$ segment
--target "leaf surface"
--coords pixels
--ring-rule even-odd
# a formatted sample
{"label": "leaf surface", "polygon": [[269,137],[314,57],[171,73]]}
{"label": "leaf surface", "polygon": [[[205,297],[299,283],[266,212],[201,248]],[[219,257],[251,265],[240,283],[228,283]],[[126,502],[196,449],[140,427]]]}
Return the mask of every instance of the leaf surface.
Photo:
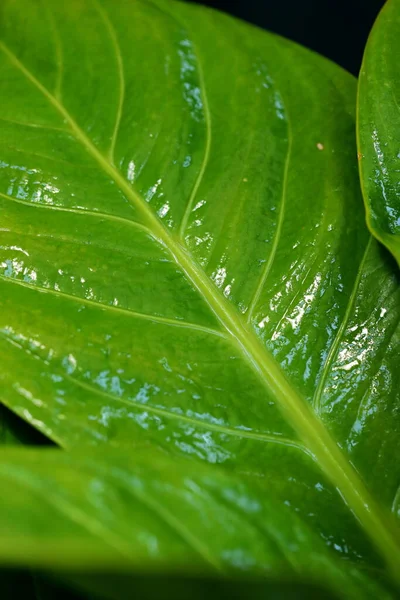
{"label": "leaf surface", "polygon": [[[400,554],[395,518],[398,508],[399,373],[398,368],[400,293],[394,265],[365,229],[353,146],[355,81],[337,67],[304,49],[215,12],[175,2],[120,2],[71,0],[67,5],[7,0],[1,4],[0,105],[0,173],[1,233],[0,316],[1,396],[2,402],[62,447],[85,454],[93,447],[100,457],[89,470],[60,452],[43,455],[20,454],[0,460],[0,470],[7,489],[0,545],[3,560],[32,560],[29,544],[48,526],[57,538],[38,547],[35,558],[47,565],[78,561],[96,566],[122,546],[137,565],[167,558],[172,569],[185,558],[195,569],[208,555],[208,568],[239,568],[254,572],[288,567],[313,573],[313,547],[329,556],[336,574],[336,561],[396,573]],[[102,488],[119,489],[103,448],[121,462],[123,477],[139,478],[152,467],[123,462],[141,446],[166,454],[165,471],[180,478],[172,518],[188,539],[160,532],[153,508],[172,485],[167,481],[148,492],[157,551],[140,541],[145,525],[138,507],[132,508],[131,491],[123,491],[106,534],[102,502]],[[216,463],[225,470],[215,474],[218,495],[229,485],[250,487],[260,503],[262,519],[249,526],[247,517],[221,513],[225,500],[214,504],[202,478],[198,485],[203,504],[184,509],[185,477],[201,468],[213,479]],[[76,544],[82,527],[89,546],[56,553],[66,535]],[[61,505],[44,508],[33,502],[55,486]],[[186,548],[193,537],[202,550]]]}
{"label": "leaf surface", "polygon": [[365,52],[359,80],[358,123],[358,138],[360,173],[367,213],[367,222],[373,234],[389,249],[400,265],[400,148],[399,143],[400,121],[400,0],[389,0],[381,12],[370,35]]}
{"label": "leaf surface", "polygon": [[[289,507],[266,495],[263,486],[256,481],[247,482],[217,467],[177,457],[171,458],[163,452],[147,447],[133,449],[135,457],[121,457],[121,452],[105,454],[87,452],[85,459],[74,452],[6,450],[0,465],[0,477],[8,492],[0,500],[0,560],[12,565],[24,559],[29,566],[55,569],[67,576],[72,569],[71,580],[90,590],[107,592],[107,596],[124,598],[123,589],[130,590],[122,574],[139,572],[148,577],[151,571],[201,577],[207,575],[236,577],[240,586],[240,575],[272,576],[281,580],[320,581],[335,594],[348,597],[390,597],[388,593],[354,565],[334,558],[322,539]],[[115,573],[102,582],[101,573]],[[87,571],[101,574],[98,582],[97,575],[87,576]]]}

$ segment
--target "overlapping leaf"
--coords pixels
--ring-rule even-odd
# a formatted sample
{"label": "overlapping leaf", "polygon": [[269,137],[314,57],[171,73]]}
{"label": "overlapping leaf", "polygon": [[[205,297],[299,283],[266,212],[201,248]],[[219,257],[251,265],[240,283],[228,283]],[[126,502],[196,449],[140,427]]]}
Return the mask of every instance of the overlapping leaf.
{"label": "overlapping leaf", "polygon": [[389,0],[382,11],[372,31],[366,48],[359,81],[358,126],[360,172],[367,212],[367,222],[375,236],[388,247],[400,265],[400,150],[399,146],[400,132],[400,6],[399,0]]}

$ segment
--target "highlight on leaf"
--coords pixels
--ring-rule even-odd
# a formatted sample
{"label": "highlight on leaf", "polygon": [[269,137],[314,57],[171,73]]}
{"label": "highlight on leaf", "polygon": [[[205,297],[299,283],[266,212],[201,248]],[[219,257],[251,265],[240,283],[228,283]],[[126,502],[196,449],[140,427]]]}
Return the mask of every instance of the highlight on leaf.
{"label": "highlight on leaf", "polygon": [[400,68],[398,59],[400,32],[400,4],[398,0],[389,0],[383,8],[371,33],[366,47],[359,80],[359,93],[357,119],[360,174],[366,209],[368,225],[372,232],[391,252],[400,266],[400,157],[399,140],[400,118]]}
{"label": "highlight on leaf", "polygon": [[[62,6],[47,0],[5,0],[0,7],[0,211],[0,400],[4,406],[0,463],[0,563],[54,573],[68,586],[109,598],[124,598],[123,577],[168,574],[184,578],[251,580],[274,589],[271,580],[323,586],[339,597],[391,598],[398,582],[399,438],[400,377],[398,368],[400,297],[397,268],[366,227],[355,153],[355,80],[331,62],[292,43],[204,7],[167,0],[74,0]],[[37,578],[38,597],[58,594]],[[48,440],[54,448],[41,448],[25,428]],[[98,575],[111,574],[99,592]]]}

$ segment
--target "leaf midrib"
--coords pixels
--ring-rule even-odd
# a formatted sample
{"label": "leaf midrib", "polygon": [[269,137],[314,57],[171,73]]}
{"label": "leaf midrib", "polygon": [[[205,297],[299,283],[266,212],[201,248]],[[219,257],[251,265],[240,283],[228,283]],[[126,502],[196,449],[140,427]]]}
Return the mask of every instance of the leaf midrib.
{"label": "leaf midrib", "polygon": [[62,104],[41,83],[10,50],[4,43],[0,41],[0,47],[12,63],[47,99],[69,126],[75,137],[109,177],[114,181],[134,208],[139,211],[156,238],[168,249],[175,261],[229,334],[251,367],[259,377],[264,386],[275,398],[285,417],[309,449],[328,478],[339,491],[344,500],[386,559],[387,565],[395,579],[399,580],[400,547],[395,534],[366,488],[361,478],[343,454],[322,422],[318,419],[304,399],[292,388],[275,359],[270,355],[252,329],[248,325],[241,322],[237,313],[215,287],[204,272],[199,268],[179,238],[167,230],[148,205],[107,158],[98,150]]}

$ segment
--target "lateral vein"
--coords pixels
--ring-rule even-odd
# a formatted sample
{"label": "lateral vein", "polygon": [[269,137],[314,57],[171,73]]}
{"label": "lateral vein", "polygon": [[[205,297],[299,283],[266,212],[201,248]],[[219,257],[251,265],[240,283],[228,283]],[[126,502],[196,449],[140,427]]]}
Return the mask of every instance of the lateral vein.
{"label": "lateral vein", "polygon": [[298,449],[310,456],[308,449],[303,446],[300,442],[286,438],[274,435],[238,429],[205,421],[182,414],[175,413],[162,408],[147,404],[143,404],[134,400],[126,400],[108,393],[76,378],[63,373],[64,377],[80,387],[90,392],[104,397],[108,399],[142,411],[152,413],[165,418],[181,421],[197,427],[201,427],[208,430],[212,430],[219,433],[235,437],[251,439],[257,441],[281,445]]}
{"label": "lateral vein", "polygon": [[290,160],[292,144],[292,135],[290,121],[288,119],[288,144],[283,177],[282,191],[278,221],[270,254],[265,265],[255,292],[247,312],[247,321],[250,322],[265,284],[274,262],[281,235],[285,212],[285,207],[287,191],[287,184]]}
{"label": "lateral vein", "polygon": [[335,357],[339,346],[348,323],[355,301],[361,279],[363,269],[372,241],[372,236],[370,236],[361,260],[359,266],[352,290],[343,319],[328,353],[319,382],[312,401],[312,405],[316,413],[319,414],[321,407],[321,401],[326,380],[328,376],[330,368]]}
{"label": "lateral vein", "polygon": [[151,315],[134,311],[117,306],[105,304],[56,290],[45,288],[25,282],[20,281],[14,278],[0,275],[0,280],[20,286],[39,293],[47,294],[73,301],[80,304],[84,304],[98,309],[126,315],[131,317],[156,323],[198,331],[224,339],[228,339],[224,333],[204,326],[189,322],[176,320],[165,317]]}
{"label": "lateral vein", "polygon": [[61,206],[45,204],[35,202],[25,201],[0,192],[0,197],[8,201],[23,205],[33,209],[37,208],[47,210],[52,210],[60,212],[76,214],[78,215],[94,217],[98,219],[105,219],[126,224],[143,232],[159,243],[162,244],[160,240],[156,238],[154,232],[144,225],[130,219],[98,211],[92,211],[83,209],[69,208]]}
{"label": "lateral vein", "polygon": [[195,53],[197,60],[200,88],[203,102],[204,116],[206,128],[206,141],[204,154],[201,166],[193,188],[187,204],[186,208],[179,231],[182,242],[184,240],[184,236],[192,208],[205,173],[209,160],[211,149],[212,137],[211,118],[203,69],[199,53],[194,46]]}
{"label": "lateral vein", "polygon": [[114,48],[117,66],[119,81],[119,96],[114,128],[113,130],[109,152],[109,159],[112,164],[114,164],[115,158],[115,148],[121,121],[125,95],[125,80],[122,56],[117,36],[113,25],[107,13],[97,0],[93,0],[96,7],[107,29]]}

